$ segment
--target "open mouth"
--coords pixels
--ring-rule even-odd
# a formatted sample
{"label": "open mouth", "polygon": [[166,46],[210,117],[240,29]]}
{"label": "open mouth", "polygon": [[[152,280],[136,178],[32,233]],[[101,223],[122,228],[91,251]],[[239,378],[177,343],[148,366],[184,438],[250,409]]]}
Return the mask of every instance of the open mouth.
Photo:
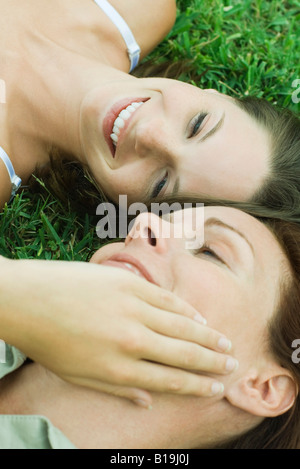
{"label": "open mouth", "polygon": [[112,133],[110,137],[114,146],[116,147],[118,142],[119,134],[120,136],[121,129],[125,127],[125,123],[140,106],[143,105],[143,102],[133,102],[128,106],[120,112],[118,116],[114,122]]}
{"label": "open mouth", "polygon": [[103,124],[103,130],[106,141],[111,151],[113,157],[115,157],[115,153],[117,145],[123,133],[128,125],[130,120],[134,114],[149,98],[127,98],[118,102],[110,109],[105,118]]}

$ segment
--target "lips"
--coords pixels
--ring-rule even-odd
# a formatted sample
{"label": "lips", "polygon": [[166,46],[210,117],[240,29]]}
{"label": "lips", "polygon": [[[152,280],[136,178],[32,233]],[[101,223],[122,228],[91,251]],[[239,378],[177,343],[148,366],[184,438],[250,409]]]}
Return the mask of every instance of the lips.
{"label": "lips", "polygon": [[148,281],[153,284],[158,285],[143,264],[132,256],[123,254],[117,254],[102,263],[102,265],[114,266],[115,267],[122,268],[144,278]]}
{"label": "lips", "polygon": [[[103,133],[107,144],[114,159],[116,149],[112,142],[111,137],[110,137],[113,131],[114,122],[122,110],[123,110],[131,104],[135,102],[145,102],[150,98],[139,98],[133,97],[135,98],[126,98],[115,103],[107,113],[104,119],[103,124]],[[136,113],[133,113],[131,117],[126,120],[124,128],[122,130],[122,135],[126,129],[131,121],[132,116]]]}

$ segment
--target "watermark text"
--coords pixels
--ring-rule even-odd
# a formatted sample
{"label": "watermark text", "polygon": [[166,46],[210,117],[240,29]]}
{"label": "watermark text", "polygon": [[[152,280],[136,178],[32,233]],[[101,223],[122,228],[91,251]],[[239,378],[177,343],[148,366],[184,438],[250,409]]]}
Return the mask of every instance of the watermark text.
{"label": "watermark text", "polygon": [[292,348],[296,348],[295,349],[292,354],[292,362],[296,364],[300,363],[300,339],[296,339],[292,342],[291,346]]}
{"label": "watermark text", "polygon": [[107,202],[99,204],[96,211],[96,216],[102,216],[96,227],[97,236],[101,239],[115,239],[119,238],[124,239],[130,233],[131,238],[145,237],[166,238],[178,238],[184,240],[186,249],[198,249],[203,245],[204,239],[204,205],[199,203],[195,204],[189,203],[181,204],[176,202],[169,204],[165,202],[157,203],[152,203],[149,209],[144,203],[137,202],[127,206],[127,195],[119,195],[118,210],[114,204]]}
{"label": "watermark text", "polygon": [[5,104],[6,102],[6,85],[4,80],[2,79],[0,79],[0,104]]}
{"label": "watermark text", "polygon": [[4,341],[0,339],[0,363],[6,363],[6,346]]}
{"label": "watermark text", "polygon": [[300,77],[299,79],[295,79],[292,83],[292,87],[295,88],[296,88],[294,92],[293,90],[292,97],[292,101],[294,104],[298,104],[300,101]]}

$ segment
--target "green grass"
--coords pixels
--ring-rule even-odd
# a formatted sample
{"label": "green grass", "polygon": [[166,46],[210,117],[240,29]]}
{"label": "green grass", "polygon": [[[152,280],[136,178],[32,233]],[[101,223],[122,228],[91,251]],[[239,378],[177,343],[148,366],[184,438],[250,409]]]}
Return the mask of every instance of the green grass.
{"label": "green grass", "polygon": [[300,77],[300,0],[287,1],[277,0],[266,1],[260,0],[234,0],[230,1],[212,0],[178,0],[180,9],[175,26],[165,42],[159,48],[159,54],[169,60],[181,60],[187,58],[192,61],[194,73],[190,75],[186,74],[182,79],[191,81],[200,87],[215,88],[222,92],[237,96],[249,94],[265,98],[282,106],[289,107],[295,111],[300,111],[300,104],[294,104],[291,99],[294,89],[292,85],[293,81]]}
{"label": "green grass", "polygon": [[71,211],[63,208],[51,195],[47,196],[33,195],[24,191],[19,195],[17,195],[13,202],[6,207],[1,214],[0,233],[0,254],[14,259],[39,259],[72,260],[87,261],[90,256],[99,246],[99,240],[95,235],[95,225],[89,216],[80,217]]}
{"label": "green grass", "polygon": [[[293,103],[291,94],[297,90],[291,85],[295,79],[300,79],[300,0],[251,0],[178,0],[178,14],[176,23],[172,31],[166,39],[150,56],[157,61],[165,60],[169,61],[190,59],[193,64],[193,73],[186,73],[179,78],[206,88],[215,88],[222,92],[238,96],[251,94],[262,97],[300,113],[300,103]],[[95,248],[100,244],[95,232],[95,219],[77,216],[50,196],[35,196],[25,191],[0,214],[0,254],[12,258],[29,258],[75,260],[87,260]]]}

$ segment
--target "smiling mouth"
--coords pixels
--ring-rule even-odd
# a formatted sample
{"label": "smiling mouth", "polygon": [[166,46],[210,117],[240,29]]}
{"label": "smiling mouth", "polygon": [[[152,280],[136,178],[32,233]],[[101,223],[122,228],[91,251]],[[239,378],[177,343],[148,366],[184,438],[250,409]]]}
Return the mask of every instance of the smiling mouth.
{"label": "smiling mouth", "polygon": [[114,104],[107,114],[104,119],[103,126],[103,131],[105,139],[113,157],[115,159],[116,148],[131,119],[134,114],[144,103],[151,98],[140,98],[136,97],[134,98],[126,98],[121,100]]}
{"label": "smiling mouth", "polygon": [[121,129],[125,127],[126,122],[138,108],[144,104],[143,102],[133,102],[128,106],[120,112],[118,116],[114,122],[112,132],[110,136],[111,140],[115,148],[117,145],[118,141],[121,130]]}

